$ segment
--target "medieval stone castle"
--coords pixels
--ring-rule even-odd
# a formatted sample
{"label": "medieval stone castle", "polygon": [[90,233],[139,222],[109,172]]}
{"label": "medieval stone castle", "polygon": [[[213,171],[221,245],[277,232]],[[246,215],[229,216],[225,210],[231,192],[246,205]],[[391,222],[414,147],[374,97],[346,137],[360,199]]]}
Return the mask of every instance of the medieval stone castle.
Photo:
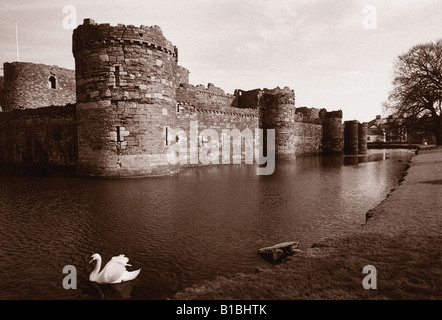
{"label": "medieval stone castle", "polygon": [[[167,40],[158,26],[148,27],[144,26],[97,24],[91,19],[85,19],[83,23],[74,30],[72,47],[75,60],[75,71],[39,64],[19,62],[4,63],[4,76],[0,81],[0,165],[45,165],[75,168],[77,175],[103,177],[128,177],[161,175],[178,172],[183,165],[179,163],[173,164],[166,159],[169,146],[179,141],[170,135],[172,129],[188,130],[191,122],[197,121],[200,131],[209,128],[217,131],[221,138],[223,129],[275,129],[275,153],[277,158],[293,158],[297,156],[324,153],[342,153],[357,154],[367,152],[367,125],[354,121],[342,122],[342,112],[311,108],[295,108],[295,92],[289,88],[261,89],[247,91],[237,90],[231,95],[210,83],[206,86],[189,84],[189,71],[178,65],[178,49]],[[200,147],[207,141],[200,135],[198,142]]]}

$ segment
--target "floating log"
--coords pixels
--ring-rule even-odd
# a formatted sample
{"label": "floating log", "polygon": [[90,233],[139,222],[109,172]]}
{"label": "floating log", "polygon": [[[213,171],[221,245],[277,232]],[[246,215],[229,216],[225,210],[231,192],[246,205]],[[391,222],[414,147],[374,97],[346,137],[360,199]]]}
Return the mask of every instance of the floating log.
{"label": "floating log", "polygon": [[265,260],[270,263],[274,264],[282,262],[283,259],[296,253],[301,251],[298,250],[299,242],[285,242],[283,243],[277,244],[273,246],[262,248],[258,250],[258,254]]}

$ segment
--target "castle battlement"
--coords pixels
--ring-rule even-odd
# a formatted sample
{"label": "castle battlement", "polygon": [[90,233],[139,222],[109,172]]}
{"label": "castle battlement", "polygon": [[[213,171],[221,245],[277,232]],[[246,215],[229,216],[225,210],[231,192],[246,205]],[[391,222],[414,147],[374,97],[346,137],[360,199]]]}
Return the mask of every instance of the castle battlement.
{"label": "castle battlement", "polygon": [[186,84],[182,83],[176,90],[176,101],[184,103],[189,103],[193,105],[198,108],[207,109],[214,109],[223,110],[232,107],[234,99],[234,96],[230,94],[226,94],[222,89],[217,87],[210,83],[206,87],[202,85],[198,85]]}
{"label": "castle battlement", "polygon": [[78,26],[73,35],[73,43],[72,41],[74,55],[79,50],[93,46],[101,45],[106,46],[116,44],[123,44],[127,43],[140,45],[149,49],[159,50],[164,52],[177,59],[177,51],[170,41],[165,38],[160,27],[158,26],[144,26],[136,27],[133,25],[118,24],[117,26],[112,26],[109,24],[97,24],[93,19],[84,19],[84,23]]}
{"label": "castle battlement", "polygon": [[[296,107],[294,90],[287,87],[270,89],[240,90],[230,94],[210,82],[207,86],[189,84],[189,70],[178,65],[178,49],[164,36],[160,26],[145,26],[98,24],[92,19],[86,19],[72,33],[72,51],[75,61],[75,71],[67,71],[54,66],[20,63],[5,64],[5,77],[0,83],[0,102],[4,110],[39,108],[34,112],[27,110],[23,113],[0,112],[0,162],[12,164],[31,164],[74,165],[78,175],[105,177],[130,177],[162,175],[177,172],[186,165],[168,161],[168,151],[180,140],[178,132],[189,132],[191,123],[197,124],[202,133],[206,130],[224,139],[226,131],[255,132],[255,129],[275,130],[275,158],[287,158],[324,152],[342,152],[344,144],[344,127],[342,123],[342,110],[329,112],[325,109]],[[354,152],[356,144],[361,151],[364,147],[364,126],[352,123],[348,139]],[[202,134],[196,139],[198,148],[205,148],[206,139]],[[46,106],[71,104],[57,112],[57,107]],[[214,164],[222,162],[214,159]]]}

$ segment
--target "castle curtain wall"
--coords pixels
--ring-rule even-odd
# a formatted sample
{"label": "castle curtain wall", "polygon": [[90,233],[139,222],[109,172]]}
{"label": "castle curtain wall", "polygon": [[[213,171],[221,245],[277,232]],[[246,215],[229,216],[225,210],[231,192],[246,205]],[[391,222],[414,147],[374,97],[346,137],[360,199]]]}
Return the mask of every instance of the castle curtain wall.
{"label": "castle curtain wall", "polygon": [[50,107],[28,110],[17,110],[9,112],[0,112],[0,165],[48,166],[75,167],[77,156],[77,131],[75,119],[75,105],[69,105],[61,107]]}

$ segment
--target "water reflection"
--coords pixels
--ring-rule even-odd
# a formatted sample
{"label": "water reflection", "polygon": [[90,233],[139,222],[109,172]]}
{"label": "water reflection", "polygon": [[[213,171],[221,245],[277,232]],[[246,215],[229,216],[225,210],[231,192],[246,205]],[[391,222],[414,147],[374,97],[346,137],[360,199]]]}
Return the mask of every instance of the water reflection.
{"label": "water reflection", "polygon": [[[365,221],[365,212],[383,200],[400,176],[410,152],[400,151],[372,152],[362,157],[323,156],[298,158],[292,161],[278,162],[272,176],[257,176],[254,166],[242,165],[189,168],[176,175],[146,179],[104,180],[82,179],[73,177],[23,176],[0,176],[0,269],[4,275],[0,279],[0,287],[10,289],[0,291],[0,299],[127,299],[157,299],[169,297],[179,290],[205,279],[240,272],[252,273],[257,265],[266,264],[257,254],[258,248],[284,241],[299,241],[301,250],[322,238],[358,227]],[[100,253],[104,262],[121,253],[129,257],[133,269],[143,268],[140,274],[133,282],[122,285],[96,285],[89,282],[88,277],[93,268],[88,262],[92,253]],[[66,290],[62,289],[63,267],[69,264],[77,267],[78,290]]]}
{"label": "water reflection", "polygon": [[356,165],[362,163],[377,161],[382,161],[390,158],[390,153],[385,150],[380,150],[377,152],[371,152],[367,154],[359,155],[346,155],[343,157],[344,161],[344,165]]}
{"label": "water reflection", "polygon": [[133,286],[131,283],[109,284],[100,284],[94,283],[89,286],[93,289],[89,293],[101,300],[121,300],[130,299],[133,288]]}

